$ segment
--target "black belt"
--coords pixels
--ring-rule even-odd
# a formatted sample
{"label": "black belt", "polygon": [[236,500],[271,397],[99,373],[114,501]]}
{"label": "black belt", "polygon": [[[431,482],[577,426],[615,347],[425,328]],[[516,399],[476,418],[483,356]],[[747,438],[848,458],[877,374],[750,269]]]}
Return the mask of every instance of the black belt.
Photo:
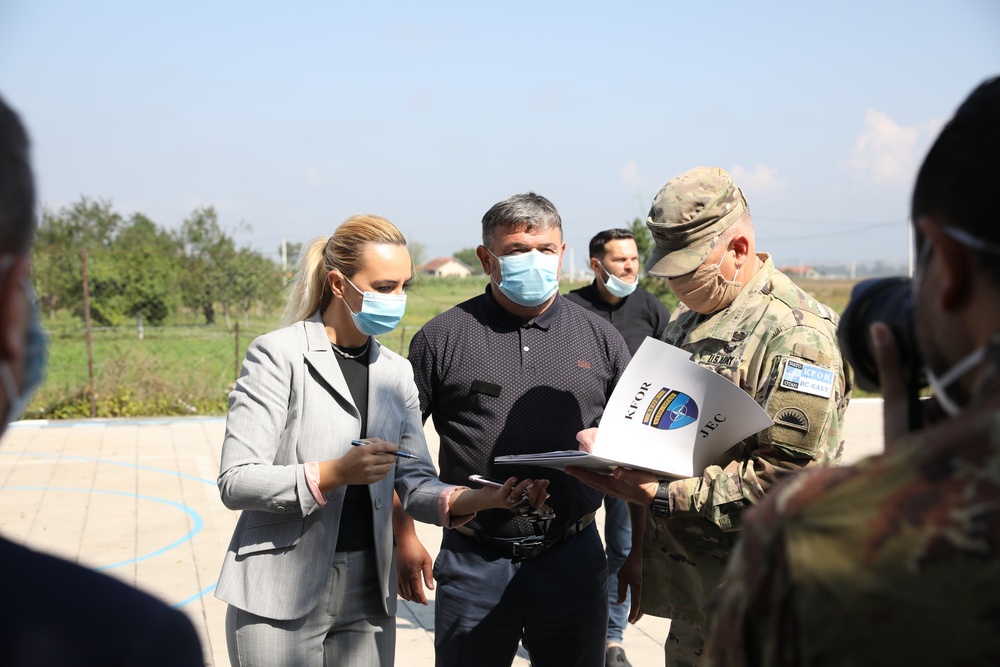
{"label": "black belt", "polygon": [[481,533],[465,526],[458,526],[455,530],[471,539],[480,545],[489,547],[499,551],[507,557],[514,559],[527,560],[535,558],[549,551],[589,526],[594,520],[596,512],[581,517],[571,524],[559,534],[549,538],[536,537],[510,538],[498,538]]}

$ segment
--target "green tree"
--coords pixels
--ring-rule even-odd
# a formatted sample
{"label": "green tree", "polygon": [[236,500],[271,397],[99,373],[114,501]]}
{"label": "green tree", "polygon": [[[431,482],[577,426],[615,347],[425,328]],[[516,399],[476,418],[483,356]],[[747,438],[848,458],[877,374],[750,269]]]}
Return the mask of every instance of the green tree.
{"label": "green tree", "polygon": [[71,308],[82,317],[82,268],[81,251],[87,249],[89,257],[98,257],[110,248],[123,223],[121,215],[113,211],[110,201],[82,197],[79,201],[56,212],[44,210],[39,221],[33,253],[34,275],[34,285],[43,308],[53,317],[57,308]]}
{"label": "green tree", "polygon": [[236,253],[234,240],[220,227],[214,206],[196,208],[183,223],[175,238],[181,249],[184,274],[181,287],[183,301],[188,307],[202,311],[207,324],[215,324],[215,309],[217,302],[222,304],[228,327],[229,321],[228,305],[232,300],[231,280],[235,278],[233,265]]}
{"label": "green tree", "polygon": [[638,250],[640,265],[644,267],[653,247],[653,240],[650,232],[641,218],[635,217],[627,228],[634,234]]}
{"label": "green tree", "polygon": [[182,272],[179,253],[176,243],[167,232],[158,228],[152,220],[140,213],[135,213],[114,242],[110,257],[122,279],[123,308],[126,315],[136,318],[137,323],[144,320],[153,325],[161,325],[175,310],[180,301],[179,290]]}
{"label": "green tree", "polygon": [[87,249],[91,315],[99,325],[114,326],[122,324],[127,317],[145,318],[151,324],[161,324],[175,308],[179,270],[175,243],[144,214],[137,213],[127,222],[105,202],[82,201],[58,213],[44,212],[39,226],[42,243],[36,246],[36,288],[51,316],[63,303],[82,315],[82,262],[77,249]]}
{"label": "green tree", "polygon": [[473,275],[483,274],[481,263],[476,253],[476,248],[465,248],[454,253],[452,257],[464,263],[472,270]]}
{"label": "green tree", "polygon": [[74,297],[78,282],[80,264],[78,251],[73,246],[73,239],[68,227],[68,222],[63,215],[46,209],[39,220],[33,252],[33,282],[42,310],[47,311],[50,319],[54,319],[56,310],[66,304],[74,303]]}
{"label": "green tree", "polygon": [[234,300],[241,310],[245,327],[249,327],[249,312],[255,303],[269,308],[281,301],[285,282],[279,266],[259,253],[248,248],[241,248],[235,255],[233,279],[232,283]]}
{"label": "green tree", "polygon": [[[654,295],[672,311],[677,307],[678,299],[669,286],[669,282],[667,279],[646,275],[640,278],[639,286]],[[640,266],[644,268],[654,246],[653,238],[642,218],[635,217],[627,227],[634,234],[639,256]]]}

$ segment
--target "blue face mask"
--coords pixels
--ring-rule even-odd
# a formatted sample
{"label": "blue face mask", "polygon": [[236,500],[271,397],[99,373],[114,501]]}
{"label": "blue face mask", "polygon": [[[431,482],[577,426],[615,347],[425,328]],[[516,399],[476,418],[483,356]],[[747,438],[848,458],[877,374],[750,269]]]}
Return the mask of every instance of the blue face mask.
{"label": "blue face mask", "polygon": [[385,294],[374,292],[363,292],[349,280],[345,278],[348,283],[363,296],[362,306],[359,313],[355,313],[348,307],[355,325],[359,332],[366,335],[375,336],[387,333],[397,327],[405,313],[406,295]]}
{"label": "blue face mask", "polygon": [[[46,361],[47,341],[42,331],[36,302],[33,289],[29,284],[24,284],[23,288],[31,303],[31,311],[27,334],[25,361],[24,387],[18,392],[10,366],[5,360],[0,361],[0,377],[8,402],[8,410],[3,419],[4,427],[21,416],[28,401],[43,380]],[[15,258],[9,256],[0,260],[0,274],[6,275]]]}
{"label": "blue face mask", "polygon": [[559,254],[544,254],[536,250],[525,253],[515,254],[498,257],[487,249],[500,263],[501,281],[497,286],[509,299],[520,306],[533,307],[544,303],[558,291],[559,284],[558,280]]}
{"label": "blue face mask", "polygon": [[634,282],[628,283],[608,272],[599,260],[599,265],[607,276],[607,280],[605,282],[605,286],[611,294],[617,297],[622,298],[626,297],[633,293],[637,287],[638,283],[638,279]]}

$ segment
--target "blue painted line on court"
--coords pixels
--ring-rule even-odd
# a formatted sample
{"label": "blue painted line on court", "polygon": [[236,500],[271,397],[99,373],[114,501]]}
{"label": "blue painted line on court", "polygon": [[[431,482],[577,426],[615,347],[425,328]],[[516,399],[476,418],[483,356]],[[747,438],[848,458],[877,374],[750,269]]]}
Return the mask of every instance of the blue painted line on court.
{"label": "blue painted line on court", "polygon": [[[0,490],[57,490],[104,493],[141,498],[172,505],[187,513],[195,519],[195,526],[186,536],[167,546],[154,552],[132,560],[104,566],[94,569],[101,570],[111,569],[157,556],[190,540],[203,528],[204,523],[200,515],[188,506],[165,499],[125,492],[93,489],[62,489],[55,487],[0,487]],[[125,466],[148,472],[167,474],[216,486],[216,480],[211,480],[172,470],[119,461],[114,461],[92,457],[70,456],[38,452],[0,452],[0,456],[32,456],[42,458],[94,462],[100,464]],[[217,581],[210,586],[191,597],[172,606],[179,608],[199,599],[216,588]]]}
{"label": "blue painted line on court", "polygon": [[216,582],[194,595],[187,599],[172,605],[175,608],[180,608],[214,591],[217,587],[217,582]]}
{"label": "blue painted line on court", "polygon": [[161,548],[135,558],[94,568],[99,571],[108,570],[143,561],[160,555],[190,540],[201,531],[204,525],[204,521],[198,513],[187,506],[168,499],[120,491],[64,487],[20,486],[0,486],[0,491],[45,491],[87,493],[97,493],[109,495],[118,495],[161,503],[179,509],[187,514],[195,523],[186,535]]}

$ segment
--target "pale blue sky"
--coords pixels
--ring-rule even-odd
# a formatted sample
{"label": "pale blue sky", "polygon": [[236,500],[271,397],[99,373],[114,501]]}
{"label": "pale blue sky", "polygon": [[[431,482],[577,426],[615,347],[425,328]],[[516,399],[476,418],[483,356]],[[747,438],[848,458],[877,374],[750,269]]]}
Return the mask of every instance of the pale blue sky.
{"label": "pale blue sky", "polygon": [[481,215],[497,200],[531,189],[550,198],[562,213],[567,241],[581,267],[590,235],[646,214],[655,191],[668,179],[700,163],[728,168],[746,193],[757,225],[758,247],[775,255],[779,264],[906,258],[906,212],[913,174],[937,129],[975,84],[1000,72],[1000,4],[994,0],[863,2],[501,2],[170,2],[0,0],[0,93],[21,112],[32,134],[41,203],[58,208],[84,195],[110,199],[123,214],[141,210],[163,226],[176,227],[197,205],[215,205],[228,229],[243,221],[253,228],[238,241],[273,254],[283,236],[294,242],[325,234],[353,212],[385,215],[435,257],[478,244]]}

